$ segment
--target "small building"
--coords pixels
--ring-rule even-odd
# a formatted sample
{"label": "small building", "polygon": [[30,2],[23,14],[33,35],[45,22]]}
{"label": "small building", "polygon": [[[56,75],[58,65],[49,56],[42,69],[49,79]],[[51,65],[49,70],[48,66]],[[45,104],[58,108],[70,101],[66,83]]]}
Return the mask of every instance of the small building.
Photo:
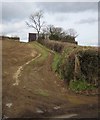
{"label": "small building", "polygon": [[29,33],[29,37],[28,42],[31,42],[37,40],[37,34],[35,33]]}

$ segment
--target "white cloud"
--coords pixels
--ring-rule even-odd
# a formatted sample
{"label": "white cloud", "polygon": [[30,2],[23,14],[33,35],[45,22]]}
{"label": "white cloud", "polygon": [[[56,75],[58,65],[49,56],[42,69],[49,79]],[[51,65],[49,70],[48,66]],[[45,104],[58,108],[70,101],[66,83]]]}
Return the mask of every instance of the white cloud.
{"label": "white cloud", "polygon": [[3,33],[6,34],[12,33],[16,32],[17,33],[21,31],[21,30],[25,28],[25,22],[23,21],[18,22],[12,23],[2,24],[3,29]]}
{"label": "white cloud", "polygon": [[17,20],[21,20],[29,17],[30,14],[37,9],[35,3],[33,2],[31,3],[27,2],[29,3],[19,2],[10,2],[12,3],[8,2],[4,3],[6,2],[2,3],[2,18],[3,22],[12,22]]}
{"label": "white cloud", "polygon": [[[99,0],[48,0],[48,2],[99,2]],[[2,0],[0,1],[7,2],[47,2],[47,0]]]}
{"label": "white cloud", "polygon": [[[48,12],[48,11],[44,9],[44,20],[45,20],[47,24],[52,24],[56,26],[63,27],[65,30],[69,28],[73,28],[77,31],[79,35],[77,38],[78,41],[80,45],[93,45],[97,44],[98,38],[98,25],[96,21],[98,18],[98,14],[97,9],[93,7],[93,11],[92,8],[89,11],[87,6],[87,10],[85,10],[81,9],[81,10],[79,13],[76,9],[76,12],[72,12],[64,10],[64,12],[60,11],[60,9],[59,10],[58,12]],[[16,3],[4,3],[3,14],[3,19],[2,17],[3,23],[3,33],[7,34],[8,35],[18,35],[21,39],[26,41],[28,38],[28,36],[27,36],[29,32],[35,32],[34,29],[31,29],[26,26],[25,22],[28,18],[31,13],[36,10],[40,8],[38,5],[42,3],[36,4],[35,2],[34,4],[29,2],[25,3],[23,1],[22,3],[18,2]],[[85,24],[79,24],[78,22],[83,23],[87,23]],[[72,11],[77,8],[74,8],[70,11]],[[61,7],[59,8],[63,7],[64,6],[59,6]],[[78,8],[79,11],[80,8]],[[90,6],[92,5],[87,5]],[[89,4],[88,2],[87,4]],[[54,7],[56,7],[55,5]],[[58,9],[59,7],[58,8],[55,9]],[[90,7],[88,8],[90,9]]]}
{"label": "white cloud", "polygon": [[78,22],[76,23],[81,24],[95,24],[93,23],[98,22],[98,19],[94,18],[88,18],[86,19],[82,19]]}
{"label": "white cloud", "polygon": [[29,29],[25,23],[26,20],[22,20],[22,21],[12,23],[2,24],[2,33],[3,35],[12,36],[19,36],[22,41],[28,41],[28,33],[31,32],[36,32],[32,29]]}
{"label": "white cloud", "polygon": [[98,9],[98,3],[94,2],[56,2],[58,3],[54,2],[42,2],[40,3],[36,3],[40,8],[41,9],[42,9],[49,13],[51,12],[53,13],[57,12],[56,13],[62,12],[60,13],[74,13],[88,11],[97,11]]}

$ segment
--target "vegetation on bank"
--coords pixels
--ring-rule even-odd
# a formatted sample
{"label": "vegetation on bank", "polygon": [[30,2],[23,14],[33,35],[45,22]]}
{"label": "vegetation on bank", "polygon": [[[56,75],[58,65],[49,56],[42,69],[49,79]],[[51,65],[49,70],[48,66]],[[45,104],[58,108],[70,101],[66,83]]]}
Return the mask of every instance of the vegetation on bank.
{"label": "vegetation on bank", "polygon": [[99,63],[98,63],[100,59],[100,52],[98,48],[94,47],[84,47],[73,44],[66,44],[61,42],[49,41],[48,40],[42,41],[42,39],[40,43],[44,45],[52,50],[56,51],[55,52],[54,61],[53,59],[52,69],[60,75],[60,76],[69,87],[71,90],[76,91],[92,90],[96,88],[98,88],[99,78],[98,74],[100,71]]}
{"label": "vegetation on bank", "polygon": [[54,71],[58,73],[60,76],[73,91],[91,90],[96,88],[98,87],[99,79],[98,73],[100,72],[100,68],[98,63],[100,59],[100,53],[97,48],[87,47],[80,47],[76,46],[78,47],[67,47],[63,50],[62,54],[56,54],[54,58],[53,64],[52,66]]}
{"label": "vegetation on bank", "polygon": [[43,29],[42,33],[40,34],[39,39],[47,39],[57,41],[63,42],[67,42],[71,43],[78,44],[75,40],[75,39],[78,35],[76,31],[75,30],[71,28],[66,30],[66,32],[63,28],[59,27],[55,27],[54,25],[48,25],[47,27]]}
{"label": "vegetation on bank", "polygon": [[21,39],[17,36],[11,36],[13,37],[5,36],[0,36],[1,39],[4,40],[15,40],[19,41]]}
{"label": "vegetation on bank", "polygon": [[[48,52],[46,47],[44,46],[43,46],[37,42],[31,42],[33,43],[29,43],[35,50],[36,48],[36,52],[37,50],[41,55],[39,61],[40,62],[41,60],[41,64],[48,56]],[[39,60],[35,61],[35,62],[39,62],[37,61]]]}
{"label": "vegetation on bank", "polygon": [[[99,78],[100,66],[99,62],[100,58],[100,53],[99,48],[95,47],[85,47],[79,46],[75,44],[61,42],[46,40],[42,40],[37,42],[27,43],[36,49],[36,51],[39,51],[41,55],[39,61],[38,60],[34,62],[37,63],[39,62],[43,63],[43,62],[48,56],[49,51],[47,48],[51,49],[51,50],[55,51],[54,59],[52,65],[52,67],[53,71],[57,72],[59,75],[69,87],[71,90],[76,91],[92,90],[99,87]],[[42,44],[39,44],[40,43]]]}

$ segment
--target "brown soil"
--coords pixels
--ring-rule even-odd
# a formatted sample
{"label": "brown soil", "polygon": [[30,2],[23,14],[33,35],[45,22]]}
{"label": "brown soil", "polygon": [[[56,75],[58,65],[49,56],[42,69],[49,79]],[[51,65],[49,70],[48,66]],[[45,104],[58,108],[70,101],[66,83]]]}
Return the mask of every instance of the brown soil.
{"label": "brown soil", "polygon": [[[49,119],[54,119],[50,117],[58,117],[59,115],[60,119],[62,116],[67,117],[67,115],[73,115],[74,118],[78,118],[83,117],[89,118],[98,117],[98,97],[96,96],[91,96],[79,95],[72,93],[68,91],[62,80],[60,80],[59,76],[54,73],[51,68],[52,61],[54,56],[52,53],[48,52],[48,56],[46,59],[42,60],[40,55],[36,60],[32,58],[38,56],[41,52],[37,51],[37,50],[27,43],[19,43],[15,41],[8,41],[4,40],[3,43],[3,73],[3,79],[2,83],[3,91],[3,98],[2,96],[3,102],[3,117],[16,118],[21,118],[25,117],[38,118],[46,117]],[[23,66],[18,77],[19,81],[19,85],[12,85],[14,84],[16,80],[13,76],[14,76],[20,66]],[[32,61],[30,62],[24,66],[23,65],[29,61]]]}

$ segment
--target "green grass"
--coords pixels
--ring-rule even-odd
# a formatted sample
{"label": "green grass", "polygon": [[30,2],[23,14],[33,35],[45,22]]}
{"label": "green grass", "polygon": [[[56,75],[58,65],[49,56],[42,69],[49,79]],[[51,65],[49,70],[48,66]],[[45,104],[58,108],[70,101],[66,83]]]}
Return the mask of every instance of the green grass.
{"label": "green grass", "polygon": [[39,95],[44,97],[48,97],[49,95],[48,91],[46,90],[38,89],[36,90],[35,90],[34,94]]}
{"label": "green grass", "polygon": [[[70,54],[72,51],[75,51],[73,49],[76,49],[76,47],[75,48],[73,48],[73,46],[68,46],[68,47],[66,47],[66,49],[64,49],[60,55],[59,53],[55,53],[54,60],[53,60],[52,69],[53,69],[53,71],[57,72],[59,75],[61,79],[65,79],[66,76],[64,75],[69,73],[65,73],[69,71],[71,73],[69,69],[70,69],[70,64],[67,65],[67,63],[66,62],[68,61],[68,58]],[[68,68],[66,71],[65,68]],[[70,77],[69,75],[66,75]],[[73,65],[71,64],[71,66]],[[69,67],[69,68],[68,67]],[[72,75],[72,74],[71,74]]]}
{"label": "green grass", "polygon": [[56,73],[59,68],[60,58],[61,58],[60,54],[56,53],[55,54],[52,65],[52,68]]}
{"label": "green grass", "polygon": [[95,86],[89,84],[84,80],[80,80],[82,79],[78,80],[70,81],[70,85],[68,86],[72,89],[71,90],[75,91],[79,91],[90,90],[95,89]]}
{"label": "green grass", "polygon": [[[43,62],[48,56],[48,52],[47,48],[43,46],[37,42],[34,42],[30,43],[35,50],[36,48],[36,52],[37,50],[41,55],[39,59],[37,59],[37,62]],[[35,60],[35,62],[36,62],[36,61]]]}
{"label": "green grass", "polygon": [[[80,60],[80,66],[81,64],[82,69],[81,70],[83,69],[86,65],[87,61],[88,58],[89,60],[89,55],[88,55],[85,60],[85,57],[83,60],[83,55],[87,56],[86,55],[86,52],[88,52],[88,50],[90,55],[91,55],[91,52],[94,59],[93,53],[94,53],[96,52],[91,51],[94,48],[91,49],[89,47],[82,47],[78,46],[80,47],[72,46],[68,46],[63,50],[64,51],[60,54],[56,52],[55,51],[54,59],[52,65],[53,72],[54,71],[58,73],[60,78],[66,80],[67,83],[71,85],[68,86],[74,91],[79,91],[90,90],[95,89],[95,88],[94,84],[90,85],[89,83],[88,85],[89,81],[85,81],[85,79],[82,79],[81,76],[82,75],[86,76],[82,73],[82,70],[81,73],[82,74],[79,74],[77,78],[79,79],[75,80],[74,80],[74,76],[75,68],[74,70],[75,64],[74,66],[75,60],[75,55],[79,55],[77,56],[81,58],[80,59],[81,59],[82,56],[82,60]],[[41,54],[40,58],[34,61],[36,64],[36,62],[38,63],[42,63],[43,65],[43,61],[47,58],[50,51],[50,50],[45,47],[39,43],[37,42],[31,42],[33,43],[29,43],[34,47],[34,50],[35,48],[37,52]],[[91,76],[90,72],[88,72],[88,73],[90,74],[90,78]],[[40,92],[41,95],[44,92]],[[86,69],[85,71],[87,71],[87,66]],[[87,63],[90,64],[90,63],[91,62]],[[92,63],[91,66],[93,66]],[[83,62],[85,61],[86,63]],[[88,75],[87,78],[89,77]],[[89,50],[89,49],[91,50],[89,51]],[[73,79],[74,81],[72,81]]]}

